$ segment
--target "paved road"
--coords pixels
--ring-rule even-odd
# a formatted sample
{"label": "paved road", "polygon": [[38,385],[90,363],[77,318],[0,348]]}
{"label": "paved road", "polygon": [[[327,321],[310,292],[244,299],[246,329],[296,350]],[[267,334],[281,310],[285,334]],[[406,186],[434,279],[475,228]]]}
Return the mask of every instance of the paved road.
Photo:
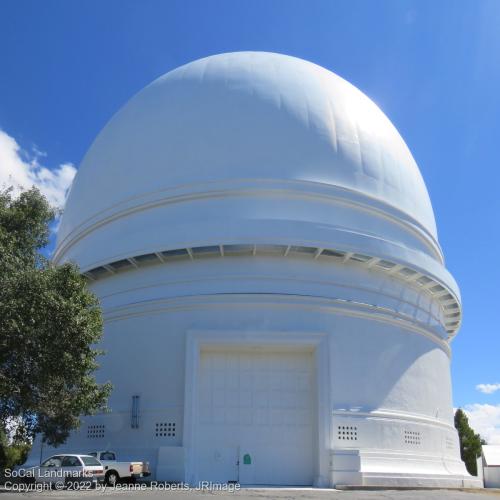
{"label": "paved road", "polygon": [[89,491],[35,491],[20,493],[0,489],[0,500],[5,500],[25,498],[52,498],[56,500],[113,500],[139,498],[146,500],[169,499],[192,500],[207,499],[207,495],[213,498],[244,500],[264,500],[268,499],[299,500],[320,500],[324,499],[345,500],[420,500],[489,500],[500,499],[500,490],[478,490],[474,491],[442,490],[410,490],[344,491],[304,488],[290,489],[256,488],[242,488],[238,491],[188,490],[169,491],[164,488],[154,489],[147,487],[143,490],[136,490],[114,489],[109,488]]}

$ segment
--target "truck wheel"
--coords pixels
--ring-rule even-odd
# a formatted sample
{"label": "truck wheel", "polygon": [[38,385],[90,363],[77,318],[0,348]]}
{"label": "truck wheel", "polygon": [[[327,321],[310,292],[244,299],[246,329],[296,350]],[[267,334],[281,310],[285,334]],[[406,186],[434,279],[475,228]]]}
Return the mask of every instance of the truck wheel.
{"label": "truck wheel", "polygon": [[105,481],[106,485],[114,487],[118,483],[119,479],[119,476],[117,472],[113,470],[106,472]]}

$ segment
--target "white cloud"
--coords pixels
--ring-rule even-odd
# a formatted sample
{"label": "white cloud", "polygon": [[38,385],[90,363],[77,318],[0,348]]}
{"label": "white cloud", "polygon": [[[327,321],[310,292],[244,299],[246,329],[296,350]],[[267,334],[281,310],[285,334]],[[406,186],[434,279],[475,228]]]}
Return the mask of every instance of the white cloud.
{"label": "white cloud", "polygon": [[476,390],[486,394],[491,394],[499,390],[500,390],[500,383],[496,383],[494,384],[480,384],[476,385]]}
{"label": "white cloud", "polygon": [[39,159],[47,155],[34,148],[32,155],[22,150],[16,140],[0,129],[0,190],[13,185],[15,194],[19,192],[20,188],[28,189],[35,186],[44,194],[53,207],[62,208],[65,203],[67,193],[76,173],[76,168],[70,163],[62,164],[54,168],[48,168],[39,163]]}
{"label": "white cloud", "polygon": [[500,445],[500,405],[480,404],[474,404],[466,405],[463,409],[467,416],[468,416],[471,427],[485,439],[488,444]]}

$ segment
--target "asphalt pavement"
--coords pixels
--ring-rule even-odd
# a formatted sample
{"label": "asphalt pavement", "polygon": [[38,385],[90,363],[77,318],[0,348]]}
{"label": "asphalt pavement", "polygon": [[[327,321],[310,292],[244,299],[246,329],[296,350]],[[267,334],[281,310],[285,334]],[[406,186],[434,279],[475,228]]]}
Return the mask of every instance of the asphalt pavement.
{"label": "asphalt pavement", "polygon": [[313,500],[317,499],[360,500],[374,500],[378,499],[389,500],[484,500],[500,498],[500,490],[487,489],[481,490],[367,490],[344,491],[325,489],[303,488],[256,488],[246,487],[239,489],[235,488],[223,489],[219,486],[214,489],[209,487],[194,489],[174,488],[167,485],[145,485],[122,485],[118,488],[100,487],[98,489],[83,491],[53,490],[14,491],[5,487],[0,488],[0,500],[5,500],[25,498],[51,498],[59,500],[74,500],[78,499],[89,500],[112,500],[138,498],[146,500],[164,499],[166,498],[186,500],[195,500],[218,497],[223,499],[248,500],[280,499],[287,500]]}

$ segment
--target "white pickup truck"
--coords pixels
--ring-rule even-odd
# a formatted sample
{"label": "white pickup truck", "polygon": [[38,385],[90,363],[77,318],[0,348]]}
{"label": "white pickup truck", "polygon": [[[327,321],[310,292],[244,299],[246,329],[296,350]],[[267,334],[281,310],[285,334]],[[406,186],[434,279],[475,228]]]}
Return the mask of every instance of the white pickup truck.
{"label": "white pickup truck", "polygon": [[110,486],[115,486],[119,481],[124,480],[134,481],[138,478],[150,476],[149,463],[147,462],[117,462],[115,452],[111,451],[98,451],[87,454],[96,458],[101,462],[104,468],[105,479],[105,483]]}

